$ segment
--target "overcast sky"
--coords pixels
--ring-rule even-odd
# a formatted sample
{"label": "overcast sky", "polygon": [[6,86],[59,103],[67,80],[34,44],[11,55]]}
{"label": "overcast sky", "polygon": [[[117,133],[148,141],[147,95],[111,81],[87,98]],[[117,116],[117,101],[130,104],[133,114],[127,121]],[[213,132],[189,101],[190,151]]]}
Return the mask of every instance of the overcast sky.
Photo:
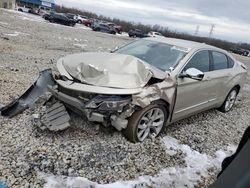
{"label": "overcast sky", "polygon": [[198,35],[203,36],[208,36],[212,24],[215,24],[213,35],[213,37],[227,40],[235,42],[246,42],[250,43],[250,0],[55,0],[57,4],[82,9],[107,16],[118,18],[130,21],[139,22],[152,25],[157,24],[167,27],[172,30],[194,34],[197,26],[199,25],[199,31]]}

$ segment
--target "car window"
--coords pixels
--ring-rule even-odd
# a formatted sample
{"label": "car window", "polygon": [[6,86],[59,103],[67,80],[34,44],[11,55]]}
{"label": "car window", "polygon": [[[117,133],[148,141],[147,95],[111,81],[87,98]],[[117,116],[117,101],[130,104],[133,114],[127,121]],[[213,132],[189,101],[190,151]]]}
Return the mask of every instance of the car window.
{"label": "car window", "polygon": [[224,53],[216,52],[212,52],[213,59],[214,65],[214,70],[216,70],[227,69],[228,67],[228,61],[226,55],[222,54]]}
{"label": "car window", "polygon": [[234,65],[234,60],[232,60],[229,56],[228,59],[228,68],[232,68]]}
{"label": "car window", "polygon": [[210,68],[209,53],[206,49],[206,51],[201,51],[196,53],[188,63],[183,70],[185,71],[190,68],[195,68],[203,72],[207,72],[211,69]]}

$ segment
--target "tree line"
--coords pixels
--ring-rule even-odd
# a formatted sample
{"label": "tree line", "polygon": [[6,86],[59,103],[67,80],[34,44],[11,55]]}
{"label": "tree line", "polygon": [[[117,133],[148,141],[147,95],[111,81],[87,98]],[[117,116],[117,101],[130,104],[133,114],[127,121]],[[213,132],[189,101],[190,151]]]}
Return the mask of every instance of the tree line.
{"label": "tree line", "polygon": [[230,50],[230,48],[235,48],[237,47],[245,49],[250,51],[250,44],[246,43],[235,43],[224,40],[217,39],[215,38],[203,37],[192,35],[187,33],[183,33],[171,30],[169,28],[158,25],[147,25],[140,23],[131,22],[115,18],[111,18],[106,16],[100,15],[98,15],[95,13],[84,10],[82,10],[75,8],[71,8],[63,6],[55,5],[55,11],[61,13],[68,13],[77,14],[89,17],[90,18],[103,20],[108,22],[112,22],[118,25],[122,26],[124,32],[127,32],[132,29],[139,29],[147,33],[150,31],[154,31],[162,33],[163,35],[167,37],[176,38],[194,41],[209,44],[226,50]]}

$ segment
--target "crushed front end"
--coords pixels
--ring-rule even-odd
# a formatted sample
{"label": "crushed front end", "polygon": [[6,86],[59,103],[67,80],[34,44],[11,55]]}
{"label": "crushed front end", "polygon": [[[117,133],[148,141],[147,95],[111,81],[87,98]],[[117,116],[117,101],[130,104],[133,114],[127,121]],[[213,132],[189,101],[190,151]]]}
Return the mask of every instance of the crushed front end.
{"label": "crushed front end", "polygon": [[[161,81],[166,77],[165,73],[154,68],[137,58],[132,56],[112,53],[81,53],[67,56],[58,60],[57,65],[57,72],[53,72],[49,69],[41,72],[37,81],[18,99],[1,109],[1,115],[12,117],[23,111],[34,104],[40,97],[46,93],[50,93],[51,97],[43,106],[40,114],[33,114],[33,122],[43,129],[47,128],[53,131],[64,130],[70,126],[70,122],[69,109],[77,113],[82,116],[86,116],[89,121],[102,123],[105,126],[112,126],[120,131],[127,128],[128,123],[128,119],[139,106],[143,107],[152,100],[159,99],[159,95],[152,97],[154,93],[160,90],[156,88],[149,88],[145,87],[152,77]],[[138,95],[139,99],[134,96]]]}
{"label": "crushed front end", "polygon": [[48,89],[56,100],[61,102],[65,105],[67,109],[70,109],[80,115],[86,116],[89,121],[98,122],[102,123],[104,126],[108,126],[112,125],[119,131],[126,128],[128,121],[126,118],[130,116],[133,112],[133,107],[134,107],[131,103],[132,99],[131,95],[112,95],[92,93],[85,92],[72,90],[65,88],[58,84],[53,86],[49,86]]}

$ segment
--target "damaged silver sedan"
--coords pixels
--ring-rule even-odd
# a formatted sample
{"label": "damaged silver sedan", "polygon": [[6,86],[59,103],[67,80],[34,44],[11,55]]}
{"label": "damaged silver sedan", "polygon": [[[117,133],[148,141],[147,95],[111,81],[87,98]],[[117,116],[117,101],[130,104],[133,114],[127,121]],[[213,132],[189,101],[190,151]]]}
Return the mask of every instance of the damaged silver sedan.
{"label": "damaged silver sedan", "polygon": [[194,114],[213,108],[217,108],[224,113],[232,109],[238,94],[242,87],[246,76],[246,67],[241,63],[237,61],[228,53],[221,49],[204,44],[189,41],[161,37],[157,38],[149,38],[136,41],[109,53],[83,53],[75,54],[59,59],[57,63],[58,72],[52,74],[51,70],[46,70],[40,73],[39,79],[18,99],[1,109],[1,114],[11,117],[21,112],[35,103],[39,96],[49,91],[53,96],[45,104],[46,108],[45,112],[37,118],[42,126],[54,131],[70,127],[68,109],[87,117],[89,121],[100,122],[105,126],[112,126],[123,132],[127,139],[133,142],[140,142],[149,137],[154,137],[158,135],[164,126]]}

